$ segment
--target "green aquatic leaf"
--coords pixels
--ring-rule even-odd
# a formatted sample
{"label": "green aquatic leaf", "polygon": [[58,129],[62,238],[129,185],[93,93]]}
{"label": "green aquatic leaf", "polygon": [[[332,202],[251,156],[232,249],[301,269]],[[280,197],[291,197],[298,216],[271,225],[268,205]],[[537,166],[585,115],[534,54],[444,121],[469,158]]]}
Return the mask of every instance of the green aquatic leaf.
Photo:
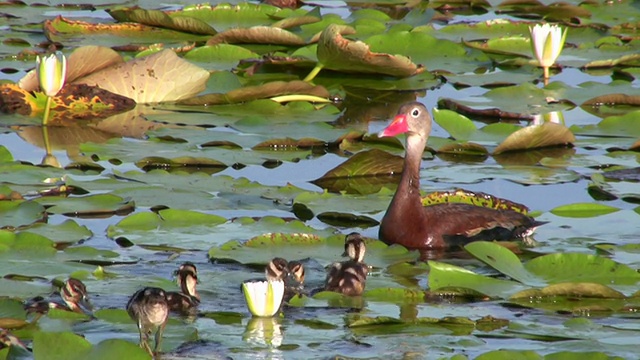
{"label": "green aquatic leaf", "polygon": [[26,200],[21,201],[0,201],[0,228],[4,228],[15,229],[32,224],[39,221],[44,221],[46,216],[45,208],[36,201]]}
{"label": "green aquatic leaf", "polygon": [[429,287],[432,292],[443,293],[452,293],[461,295],[484,296],[503,298],[507,298],[513,294],[526,288],[517,282],[505,280],[496,279],[476,274],[468,270],[454,265],[433,261],[428,261],[430,269],[429,276]]}
{"label": "green aquatic leaf", "polygon": [[57,243],[74,243],[86,240],[93,236],[93,232],[85,225],[80,225],[74,221],[69,219],[57,225],[51,224],[37,224],[29,228],[28,232],[42,235],[47,237]]}
{"label": "green aquatic leaf", "polygon": [[135,205],[134,201],[110,194],[98,194],[79,197],[70,197],[66,198],[54,197],[43,197],[34,200],[46,207],[48,213],[55,214],[62,214],[70,216],[90,217],[95,216],[101,216],[119,214],[126,214],[131,212],[135,209]]}
{"label": "green aquatic leaf", "polygon": [[218,32],[206,23],[196,18],[185,16],[169,16],[166,12],[158,10],[149,10],[136,7],[133,8],[107,9],[107,13],[120,22],[134,22],[152,26],[160,27],[179,31],[187,33],[192,33],[206,35],[214,35]]}
{"label": "green aquatic leaf", "polygon": [[550,212],[556,215],[565,217],[584,218],[600,216],[608,214],[619,211],[619,208],[603,204],[597,203],[575,203],[573,204],[562,205],[550,210]]}
{"label": "green aquatic leaf", "polygon": [[523,265],[518,257],[510,250],[493,242],[477,241],[464,246],[465,250],[478,259],[505,275],[528,286],[538,287],[547,285],[544,280],[529,272]]}
{"label": "green aquatic leaf", "polygon": [[435,122],[441,126],[456,140],[469,140],[478,130],[475,125],[470,119],[453,111],[444,109],[443,110],[435,109],[433,111],[433,118]]}
{"label": "green aquatic leaf", "polygon": [[566,296],[564,297],[591,298],[620,299],[625,298],[625,295],[618,291],[614,290],[607,286],[600,284],[585,282],[579,283],[560,283],[551,285],[538,289],[531,289],[522,291],[512,295],[510,299],[516,300],[519,299],[526,299],[550,297],[555,297]]}
{"label": "green aquatic leaf", "polygon": [[506,152],[526,150],[557,146],[569,146],[576,142],[574,134],[568,128],[563,125],[549,122],[546,122],[540,125],[527,126],[513,133],[494,149],[494,155]]}
{"label": "green aquatic leaf", "polygon": [[346,34],[353,33],[353,29],[340,25],[330,24],[323,32],[319,39],[317,52],[320,67],[337,71],[363,73],[374,73],[398,77],[408,77],[423,72],[425,68],[415,64],[406,56],[372,52],[367,44],[359,41],[351,41],[343,37],[342,34]]}
{"label": "green aquatic leaf", "polygon": [[609,286],[614,285],[632,285],[637,284],[640,280],[640,273],[626,265],[618,263],[605,257],[595,255],[578,253],[552,253],[535,258],[529,261],[524,265],[526,270],[552,284],[570,282],[590,282]]}
{"label": "green aquatic leaf", "polygon": [[49,332],[39,331],[34,334],[33,343],[33,354],[35,360],[63,360],[88,358],[86,356],[91,352],[92,345],[83,337],[70,332]]}
{"label": "green aquatic leaf", "polygon": [[[328,265],[341,258],[344,251],[344,235],[322,237],[311,233],[298,232],[296,233],[270,233],[254,237],[245,242],[231,241],[220,246],[209,249],[209,258],[220,260],[230,260],[246,264],[266,264],[274,257],[282,257],[288,260],[297,260],[312,257],[324,265]],[[417,260],[419,253],[397,246],[389,246],[379,241],[370,239],[366,241],[367,247],[367,255],[365,260],[368,265],[376,267],[385,267],[392,264]],[[319,232],[315,231],[321,235],[330,233],[327,231]]]}

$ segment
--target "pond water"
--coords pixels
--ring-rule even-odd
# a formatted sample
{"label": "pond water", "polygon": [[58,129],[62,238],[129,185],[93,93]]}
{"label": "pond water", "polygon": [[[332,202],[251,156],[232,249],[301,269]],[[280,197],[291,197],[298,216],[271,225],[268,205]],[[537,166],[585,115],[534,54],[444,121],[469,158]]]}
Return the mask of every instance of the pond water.
{"label": "pond water", "polygon": [[[466,55],[417,54],[444,78],[425,87],[388,82],[402,90],[379,90],[388,77],[373,75],[371,88],[360,83],[345,90],[332,75],[319,75],[318,81],[345,100],[314,109],[311,106],[288,104],[274,108],[263,104],[188,107],[160,104],[153,108],[139,105],[140,115],[132,125],[121,120],[88,121],[80,126],[56,126],[49,133],[54,155],[62,168],[39,166],[46,153],[39,118],[7,114],[0,121],[0,184],[47,208],[48,217],[24,222],[30,216],[4,208],[0,271],[0,327],[7,328],[34,352],[12,352],[9,358],[70,358],[63,342],[37,334],[78,333],[95,353],[105,358],[115,355],[97,345],[114,339],[138,343],[136,324],[129,320],[124,308],[129,296],[144,285],[177,290],[172,274],[180,263],[191,260],[198,268],[198,290],[202,298],[197,317],[171,316],[164,338],[162,358],[328,358],[436,359],[436,358],[638,358],[637,280],[632,273],[640,267],[638,254],[640,184],[638,179],[640,119],[638,108],[613,105],[606,109],[578,106],[594,96],[623,93],[635,100],[640,97],[637,63],[585,71],[583,65],[593,60],[618,59],[635,51],[640,54],[637,33],[629,34],[615,27],[629,22],[617,14],[640,13],[636,2],[620,2],[619,9],[593,9],[572,0],[565,21],[609,22],[606,31],[589,25],[570,27],[567,48],[558,61],[564,68],[552,72],[551,85],[543,86],[539,69],[517,56],[523,41],[512,44],[514,54],[497,45],[485,54],[468,46]],[[535,232],[536,247],[521,249],[519,261],[500,257],[508,269],[488,265],[466,253],[440,255],[432,265],[416,260],[417,254],[376,244],[378,226],[330,225],[317,216],[332,211],[381,220],[399,177],[381,176],[364,183],[351,179],[360,192],[328,192],[311,182],[344,163],[355,154],[376,148],[402,156],[400,142],[381,142],[366,136],[332,146],[329,144],[350,131],[374,134],[384,128],[402,101],[421,100],[429,109],[443,110],[440,99],[453,99],[476,110],[487,106],[528,115],[562,110],[565,124],[576,136],[573,147],[561,147],[559,152],[517,151],[514,156],[450,156],[425,153],[421,171],[423,193],[461,188],[483,192],[527,205],[538,220],[549,222]],[[284,309],[282,318],[253,319],[247,309],[239,285],[246,280],[263,276],[266,261],[275,256],[304,261],[307,290],[323,287],[326,266],[341,259],[341,235],[356,231],[372,239],[367,259],[372,266],[365,295],[354,299],[326,295],[299,299]],[[504,39],[500,32],[475,29],[471,23],[499,18],[515,23],[547,14],[545,10],[500,6],[495,0],[471,10],[463,6],[445,12],[445,2],[422,5],[439,10],[435,21],[415,23],[416,14],[381,20],[392,5],[371,12],[357,12],[364,4],[320,2],[322,16],[333,13],[356,27],[363,40],[376,33],[372,29],[393,29],[395,32],[436,23],[432,36],[459,46],[458,30],[466,39]],[[47,7],[4,5],[15,19],[4,18],[0,25],[10,30],[3,35],[0,80],[16,82],[33,67],[33,59],[23,61],[12,57],[23,50],[7,39],[22,39],[30,51],[46,40],[40,29],[29,24],[52,20],[57,15],[93,23],[112,23],[111,17],[101,10],[113,5],[95,5],[100,11],[64,10],[58,2]],[[73,276],[84,280],[95,309],[95,318],[69,316],[55,312],[34,321],[18,304],[36,295],[45,296],[52,290],[49,281]],[[584,269],[574,264],[566,281],[526,266],[542,254],[559,254],[559,262],[568,261],[571,252],[592,256]],[[500,120],[468,115],[479,130],[465,139],[483,145],[490,152],[509,135],[487,124]],[[188,156],[219,161],[227,166],[161,166],[144,172],[142,163],[158,155],[168,160]],[[325,142],[322,147],[255,150],[254,145],[269,140],[315,138]],[[439,150],[463,122],[448,123],[436,118],[428,146]],[[44,183],[47,177],[79,189],[68,197],[40,197],[39,192],[53,187]],[[454,266],[450,288],[433,289],[430,274],[443,266]],[[488,284],[485,289],[462,284],[459,266],[478,275],[478,287],[497,279],[509,282],[507,290]],[[285,244],[232,246],[269,233],[285,233]],[[260,71],[252,81],[297,77],[298,70]],[[582,275],[590,267],[604,269],[603,261],[611,259],[616,277]],[[78,43],[92,42],[89,36],[63,35],[66,55]],[[301,203],[314,214],[310,219],[295,219],[301,215],[291,207]],[[318,236],[318,243],[301,243],[296,233],[310,233]],[[520,291],[545,288],[552,295],[538,293],[521,300]],[[606,177],[605,170],[631,170],[621,179]],[[604,287],[593,290],[578,289],[576,283],[597,283]],[[210,141],[229,141],[241,147],[205,146]],[[23,246],[11,236],[36,232]],[[159,6],[145,1],[126,2],[150,10]],[[525,128],[527,120],[502,119],[502,122]],[[551,288],[561,282],[576,285],[565,291]],[[163,205],[177,211],[154,214]],[[110,46],[109,40],[96,37],[97,44]],[[571,102],[544,102],[546,96]],[[190,2],[162,6],[179,9]],[[500,14],[506,8],[524,15]],[[625,50],[605,48],[607,44],[624,46]],[[467,24],[469,28],[453,30],[454,25]],[[205,92],[216,91],[210,82]]]}

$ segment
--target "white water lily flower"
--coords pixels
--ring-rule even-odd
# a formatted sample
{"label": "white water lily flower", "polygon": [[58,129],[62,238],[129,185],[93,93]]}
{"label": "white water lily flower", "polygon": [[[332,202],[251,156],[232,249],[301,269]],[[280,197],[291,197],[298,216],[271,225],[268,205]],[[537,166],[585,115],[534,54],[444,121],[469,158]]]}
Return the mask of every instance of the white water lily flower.
{"label": "white water lily flower", "polygon": [[542,25],[538,24],[532,28],[530,27],[531,42],[533,51],[540,65],[544,70],[544,77],[549,78],[549,68],[553,65],[563,49],[568,29],[563,30],[562,28],[557,25],[551,25],[547,23]]}
{"label": "white water lily flower", "polygon": [[283,281],[251,281],[247,282],[244,282],[242,286],[244,295],[250,312],[255,316],[266,317],[274,316],[279,310],[283,300],[285,287]]}
{"label": "white water lily flower", "polygon": [[56,96],[64,84],[66,76],[66,57],[60,52],[58,51],[53,54],[42,57],[38,56],[36,60],[37,64],[36,71],[40,86],[45,95],[49,97]]}
{"label": "white water lily flower", "polygon": [[564,125],[565,124],[564,119],[562,112],[555,111],[547,113],[534,115],[534,118],[532,122],[532,125],[541,125],[545,123],[546,122],[555,123]]}

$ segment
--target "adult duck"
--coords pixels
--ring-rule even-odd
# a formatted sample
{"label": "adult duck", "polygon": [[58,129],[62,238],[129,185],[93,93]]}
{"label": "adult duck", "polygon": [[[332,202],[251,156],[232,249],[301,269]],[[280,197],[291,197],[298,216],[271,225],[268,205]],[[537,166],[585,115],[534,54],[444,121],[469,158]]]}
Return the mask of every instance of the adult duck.
{"label": "adult duck", "polygon": [[445,203],[424,207],[421,202],[420,185],[420,168],[422,156],[432,125],[432,119],[426,107],[417,101],[403,104],[391,124],[378,134],[382,137],[395,136],[402,133],[407,133],[405,150],[406,154],[400,182],[391,202],[381,222],[379,230],[379,238],[387,244],[400,244],[411,249],[444,249],[478,240],[511,240],[531,235],[536,227],[546,223],[537,221],[530,217],[512,210],[501,210],[459,203]]}

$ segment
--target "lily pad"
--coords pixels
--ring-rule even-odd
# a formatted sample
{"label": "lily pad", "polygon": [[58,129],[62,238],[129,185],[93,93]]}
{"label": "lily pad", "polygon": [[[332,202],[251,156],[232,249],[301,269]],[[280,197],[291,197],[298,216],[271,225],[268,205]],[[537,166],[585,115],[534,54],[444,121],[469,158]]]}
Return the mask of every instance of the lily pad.
{"label": "lily pad", "polygon": [[61,214],[69,216],[87,217],[106,216],[117,214],[127,214],[135,210],[135,203],[130,199],[124,199],[118,196],[110,194],[99,194],[80,197],[59,198],[49,197],[39,198],[35,200],[46,207],[48,213],[55,214]]}
{"label": "lily pad", "polygon": [[76,80],[75,82],[96,86],[114,93],[128,97],[139,103],[150,103],[174,101],[191,97],[205,89],[205,84],[209,76],[208,72],[180,58],[172,50],[164,50],[149,56],[132,60],[125,63],[116,65]]}
{"label": "lily pad", "polygon": [[347,72],[352,72],[375,73],[399,77],[408,77],[423,72],[424,68],[415,64],[408,58],[404,56],[372,52],[366,44],[358,41],[354,42],[344,38],[343,33],[352,33],[352,29],[339,25],[331,24],[325,29],[320,37],[318,45],[318,59],[321,67],[328,69]]}
{"label": "lily pad", "polygon": [[615,207],[603,204],[595,203],[576,203],[574,204],[569,204],[560,206],[555,208],[549,211],[559,216],[571,217],[578,218],[585,218],[599,216],[608,214],[621,210]]}
{"label": "lily pad", "polygon": [[567,146],[575,143],[575,137],[571,131],[563,125],[549,122],[546,122],[541,125],[528,126],[521,129],[512,134],[506,139],[494,150],[494,154],[498,154],[511,151],[519,151],[554,146]]}
{"label": "lily pad", "polygon": [[[219,247],[210,249],[209,258],[218,260],[225,259],[247,264],[266,264],[274,257],[282,257],[288,260],[294,260],[308,258],[313,254],[313,258],[324,265],[328,265],[339,259],[344,251],[344,235],[323,238],[313,234],[301,233],[284,234],[280,233],[272,233],[255,237],[243,243],[236,241],[229,242]],[[367,253],[365,261],[369,266],[382,267],[401,262],[415,261],[419,255],[416,251],[409,251],[399,246],[389,246],[379,241],[367,241]]]}
{"label": "lily pad", "polygon": [[42,205],[34,201],[0,201],[0,228],[5,228],[14,229],[29,225],[39,221],[44,221],[46,217],[45,209]]}

